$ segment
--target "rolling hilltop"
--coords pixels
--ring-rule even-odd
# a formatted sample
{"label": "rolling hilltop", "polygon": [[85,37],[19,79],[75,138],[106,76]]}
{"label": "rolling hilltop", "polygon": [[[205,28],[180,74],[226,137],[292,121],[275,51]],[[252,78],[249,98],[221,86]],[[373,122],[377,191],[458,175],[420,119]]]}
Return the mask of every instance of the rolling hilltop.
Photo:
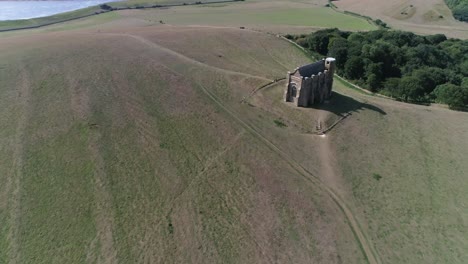
{"label": "rolling hilltop", "polygon": [[[125,10],[35,30],[0,34],[0,180],[0,257],[0,263],[364,263],[464,263],[468,256],[467,193],[468,115],[438,106],[411,105],[365,94],[335,79],[334,93],[329,104],[310,108],[297,108],[282,102],[285,72],[313,60],[294,45],[265,31],[308,31],[313,25],[301,26],[297,18],[277,26],[268,23],[280,14],[286,16],[301,8],[320,9],[324,7],[291,1],[268,3],[257,1],[244,6],[262,9],[263,19],[245,12],[242,22],[228,19],[222,24],[218,13],[241,8],[244,3],[163,10]],[[337,13],[336,22],[354,21],[353,27],[368,27],[367,23]],[[324,136],[316,135],[318,123],[321,127],[335,126]]]}

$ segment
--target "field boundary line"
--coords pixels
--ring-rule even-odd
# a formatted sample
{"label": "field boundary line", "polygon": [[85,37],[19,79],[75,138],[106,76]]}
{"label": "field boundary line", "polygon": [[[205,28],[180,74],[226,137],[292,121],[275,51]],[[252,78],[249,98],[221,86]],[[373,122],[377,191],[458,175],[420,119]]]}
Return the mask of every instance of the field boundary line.
{"label": "field boundary line", "polygon": [[[99,33],[101,34],[119,36],[124,36],[132,38],[142,43],[154,48],[159,49],[163,51],[181,59],[189,62],[198,66],[204,67],[212,70],[231,75],[236,75],[243,76],[248,78],[252,78],[269,81],[273,81],[268,78],[254,75],[242,72],[227,70],[201,62],[178,52],[163,46],[149,40],[141,36],[131,34],[115,33]],[[96,33],[86,33],[89,34],[98,34]]]}
{"label": "field boundary line", "polygon": [[381,28],[381,26],[376,23],[373,18],[363,15],[349,11],[344,10],[344,11],[339,10],[337,6],[330,0],[328,0],[328,4],[331,9],[338,13],[351,16],[365,20],[370,24],[377,27],[377,28]]}

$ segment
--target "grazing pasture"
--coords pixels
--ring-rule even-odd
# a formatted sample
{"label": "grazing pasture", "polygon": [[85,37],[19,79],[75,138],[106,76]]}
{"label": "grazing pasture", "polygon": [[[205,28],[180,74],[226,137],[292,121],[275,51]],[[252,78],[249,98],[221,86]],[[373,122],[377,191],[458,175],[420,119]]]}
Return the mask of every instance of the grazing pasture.
{"label": "grazing pasture", "polygon": [[[135,263],[464,263],[467,258],[467,184],[468,114],[434,106],[411,105],[359,93],[336,79],[333,97],[327,104],[310,108],[297,108],[282,102],[285,72],[312,60],[300,50],[273,34],[258,31],[309,30],[313,27],[261,25],[253,30],[248,26],[258,22],[246,16],[244,22],[223,24],[202,13],[242,7],[242,3],[209,7],[185,7],[163,10],[126,10],[94,22],[99,16],[34,30],[0,34],[0,183],[0,263]],[[193,8],[194,16],[206,19],[197,21],[184,18],[183,8]],[[318,127],[334,127],[324,135],[315,134]],[[307,4],[297,1],[287,1],[292,8]],[[255,1],[251,4],[266,7],[267,1]]]}

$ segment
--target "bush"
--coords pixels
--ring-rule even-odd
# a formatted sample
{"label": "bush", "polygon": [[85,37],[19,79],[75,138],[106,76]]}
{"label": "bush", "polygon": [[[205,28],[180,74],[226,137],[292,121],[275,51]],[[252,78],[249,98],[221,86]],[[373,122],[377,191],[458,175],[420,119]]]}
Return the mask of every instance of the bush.
{"label": "bush", "polygon": [[437,102],[444,103],[448,105],[452,109],[462,109],[468,105],[468,87],[458,86],[453,84],[447,83],[448,84],[438,85],[434,92]]}
{"label": "bush", "polygon": [[378,19],[376,20],[375,21],[375,22],[379,27],[384,28],[388,28],[388,25],[386,23],[379,19]]}
{"label": "bush", "polygon": [[101,3],[100,8],[104,10],[109,10],[110,11],[114,9],[110,6],[106,4],[102,4]]}
{"label": "bush", "polygon": [[279,120],[274,120],[274,124],[275,122],[276,126],[281,127],[286,127],[288,126],[281,121]]}

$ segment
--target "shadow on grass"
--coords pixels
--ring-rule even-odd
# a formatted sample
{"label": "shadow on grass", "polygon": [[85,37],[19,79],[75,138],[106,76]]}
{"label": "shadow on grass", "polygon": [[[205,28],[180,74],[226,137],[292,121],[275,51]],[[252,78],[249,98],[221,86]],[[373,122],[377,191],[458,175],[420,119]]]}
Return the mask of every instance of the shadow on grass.
{"label": "shadow on grass", "polygon": [[386,112],[380,108],[370,104],[360,102],[350,97],[334,92],[333,92],[331,97],[328,103],[317,105],[313,105],[309,107],[311,108],[318,109],[328,111],[333,113],[339,116],[344,116],[350,113],[360,111],[358,110],[363,110],[367,109],[378,113],[382,115],[386,115]]}

